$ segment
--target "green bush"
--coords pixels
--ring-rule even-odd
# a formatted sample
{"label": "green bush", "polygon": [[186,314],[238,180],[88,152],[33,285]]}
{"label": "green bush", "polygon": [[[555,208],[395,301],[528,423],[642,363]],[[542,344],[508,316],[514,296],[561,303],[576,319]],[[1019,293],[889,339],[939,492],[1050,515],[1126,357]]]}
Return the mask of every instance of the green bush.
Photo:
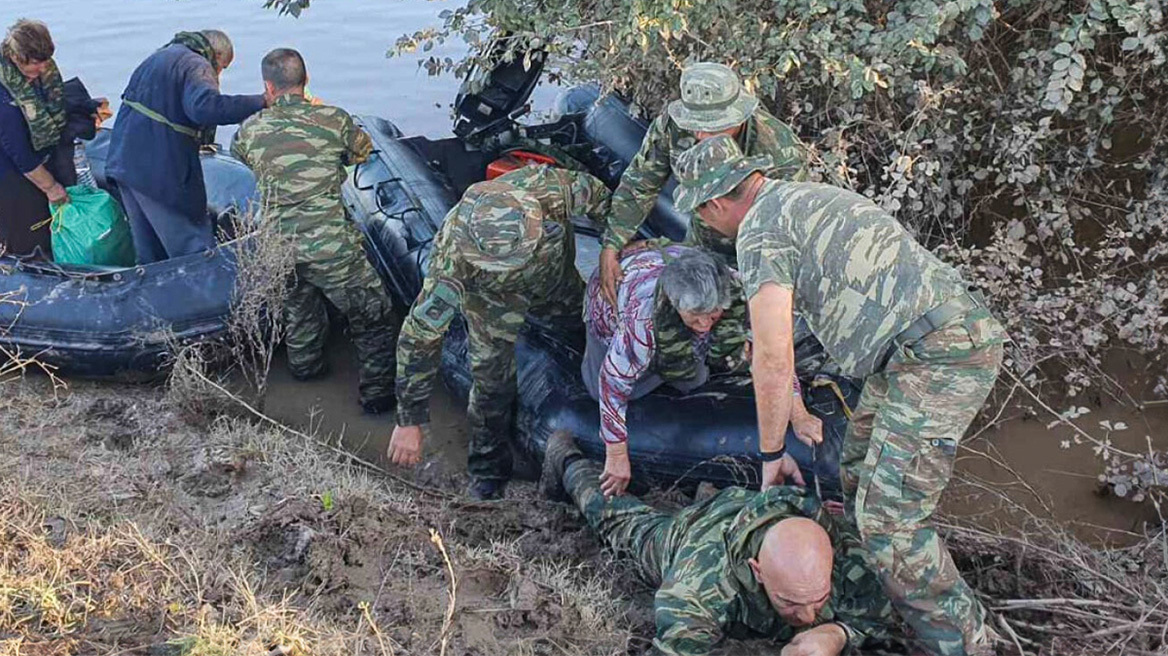
{"label": "green bush", "polygon": [[[989,290],[1015,341],[1010,363],[1019,375],[1033,374],[1037,364],[1060,377],[1071,395],[1098,381],[1102,354],[1115,347],[1138,350],[1162,373],[1161,354],[1168,353],[1168,166],[1164,20],[1160,0],[869,0],[472,0],[463,7],[442,12],[443,26],[399,38],[394,53],[408,53],[457,36],[476,46],[504,31],[513,55],[535,44],[550,50],[557,75],[569,82],[596,81],[627,96],[649,115],[674,96],[681,66],[692,59],[732,63],[775,114],[794,126],[815,151],[817,179],[847,186],[874,199]],[[463,72],[480,54],[473,51],[462,61],[422,59],[430,73]],[[286,10],[307,6],[307,0],[268,0]]]}

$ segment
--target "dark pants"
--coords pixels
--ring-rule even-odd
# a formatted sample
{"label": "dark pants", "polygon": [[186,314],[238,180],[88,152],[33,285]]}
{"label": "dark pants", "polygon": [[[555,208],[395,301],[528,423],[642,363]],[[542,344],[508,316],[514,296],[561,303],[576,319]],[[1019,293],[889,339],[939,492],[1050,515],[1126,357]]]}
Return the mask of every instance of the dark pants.
{"label": "dark pants", "polygon": [[118,188],[130,226],[139,264],[146,264],[205,251],[216,246],[212,224],[205,213],[195,216],[189,216],[140,191],[120,184]]}
{"label": "dark pants", "polygon": [[44,221],[50,217],[50,208],[45,194],[34,184],[22,175],[14,171],[0,179],[0,251],[10,255],[26,256],[35,254],[39,251],[46,259],[51,259],[51,235],[48,223],[33,231],[33,226]]}

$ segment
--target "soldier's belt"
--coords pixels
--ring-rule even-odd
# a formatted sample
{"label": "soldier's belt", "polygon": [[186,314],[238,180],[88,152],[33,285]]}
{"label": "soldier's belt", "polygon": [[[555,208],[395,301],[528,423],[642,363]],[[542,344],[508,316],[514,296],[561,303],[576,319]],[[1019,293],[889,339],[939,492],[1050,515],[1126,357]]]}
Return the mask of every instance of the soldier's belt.
{"label": "soldier's belt", "polygon": [[985,307],[984,295],[976,289],[970,288],[964,293],[951,299],[927,312],[894,338],[881,359],[877,371],[883,371],[889,361],[898,350],[907,345],[915,343],[932,332],[949,324],[952,320],[980,307]]}

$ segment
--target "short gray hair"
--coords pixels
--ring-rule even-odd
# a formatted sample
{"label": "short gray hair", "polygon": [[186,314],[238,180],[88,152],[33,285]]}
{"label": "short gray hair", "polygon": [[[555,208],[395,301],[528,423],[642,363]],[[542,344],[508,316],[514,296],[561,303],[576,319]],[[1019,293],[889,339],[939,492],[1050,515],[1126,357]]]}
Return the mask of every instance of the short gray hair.
{"label": "short gray hair", "polygon": [[226,67],[234,58],[234,51],[232,42],[226,33],[220,30],[212,29],[199,31],[208,41],[214,53],[217,68],[222,69]]}
{"label": "short gray hair", "polygon": [[668,258],[660,279],[662,290],[678,312],[700,313],[704,314],[729,307],[732,301],[729,269],[709,254],[699,249],[685,249],[676,258]]}

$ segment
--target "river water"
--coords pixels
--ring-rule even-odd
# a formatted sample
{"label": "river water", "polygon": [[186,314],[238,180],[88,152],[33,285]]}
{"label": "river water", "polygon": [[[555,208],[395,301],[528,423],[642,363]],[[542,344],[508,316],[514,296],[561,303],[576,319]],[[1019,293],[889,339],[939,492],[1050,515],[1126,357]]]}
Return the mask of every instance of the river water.
{"label": "river water", "polygon": [[[5,27],[21,16],[47,22],[57,46],[56,59],[65,77],[80,76],[93,95],[109,97],[114,106],[132,72],[141,60],[179,31],[215,28],[225,30],[235,43],[235,63],[222,75],[221,84],[225,93],[261,93],[260,62],[265,53],[276,47],[293,47],[306,58],[312,93],[355,114],[376,114],[392,121],[407,134],[444,136],[450,132],[450,110],[459,82],[450,76],[430,77],[418,64],[420,54],[387,59],[386,54],[399,35],[441,25],[437,14],[458,4],[441,0],[319,0],[298,19],[262,8],[262,0],[120,0],[108,3],[94,3],[83,0],[1,0],[0,19]],[[467,47],[456,39],[425,54],[458,59]],[[220,128],[218,139],[223,144],[235,128]],[[549,99],[550,89],[536,98]]]}

